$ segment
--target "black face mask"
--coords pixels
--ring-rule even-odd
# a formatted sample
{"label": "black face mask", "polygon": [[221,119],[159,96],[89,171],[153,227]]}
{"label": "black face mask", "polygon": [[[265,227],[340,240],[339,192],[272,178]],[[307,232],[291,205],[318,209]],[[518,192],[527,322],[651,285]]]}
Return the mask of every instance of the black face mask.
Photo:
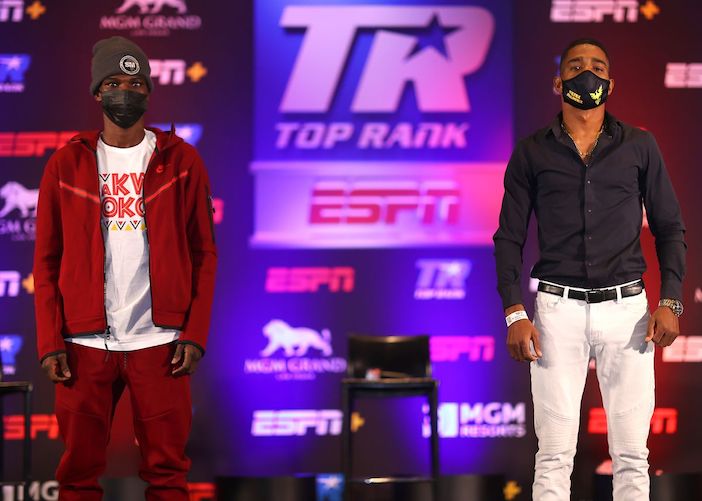
{"label": "black face mask", "polygon": [[125,90],[110,90],[102,93],[102,107],[105,113],[112,122],[123,129],[127,129],[134,125],[142,116],[147,111],[147,95],[138,92]]}
{"label": "black face mask", "polygon": [[565,102],[577,108],[585,110],[592,109],[604,103],[608,97],[610,81],[599,77],[591,71],[587,70],[568,80],[563,80],[562,93]]}

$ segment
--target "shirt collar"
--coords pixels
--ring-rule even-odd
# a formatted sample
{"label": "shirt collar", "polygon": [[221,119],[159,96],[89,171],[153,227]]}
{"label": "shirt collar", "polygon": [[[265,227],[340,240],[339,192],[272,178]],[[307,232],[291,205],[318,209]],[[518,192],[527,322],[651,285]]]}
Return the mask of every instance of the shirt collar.
{"label": "shirt collar", "polygon": [[[619,128],[619,121],[614,116],[605,111],[604,126],[603,134],[607,136],[611,139],[617,135]],[[566,135],[566,134],[562,127],[563,115],[561,111],[552,121],[547,131],[547,134],[552,133],[555,138],[559,139]]]}

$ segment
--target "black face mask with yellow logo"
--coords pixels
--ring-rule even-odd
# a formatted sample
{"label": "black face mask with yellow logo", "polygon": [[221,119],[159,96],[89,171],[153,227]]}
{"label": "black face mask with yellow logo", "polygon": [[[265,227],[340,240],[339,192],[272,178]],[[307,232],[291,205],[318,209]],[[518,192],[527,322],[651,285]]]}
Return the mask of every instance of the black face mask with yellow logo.
{"label": "black face mask with yellow logo", "polygon": [[565,102],[577,108],[585,110],[592,109],[602,104],[607,100],[610,81],[599,77],[591,71],[587,70],[568,80],[563,80],[562,94]]}

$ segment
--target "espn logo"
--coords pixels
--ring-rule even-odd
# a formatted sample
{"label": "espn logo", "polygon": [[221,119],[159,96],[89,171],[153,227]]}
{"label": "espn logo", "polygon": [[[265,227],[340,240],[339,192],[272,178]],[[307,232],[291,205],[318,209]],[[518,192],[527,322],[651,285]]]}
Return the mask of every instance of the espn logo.
{"label": "espn logo", "polygon": [[404,217],[418,220],[423,225],[431,225],[441,221],[452,226],[458,223],[460,211],[460,191],[457,183],[450,181],[380,181],[346,182],[329,181],[317,183],[313,188],[309,220],[310,224],[360,225],[365,224],[372,225],[376,224],[395,225]]}
{"label": "espn logo", "polygon": [[0,22],[18,22],[22,21],[25,7],[24,6],[24,0],[0,0]]}
{"label": "espn logo", "polygon": [[[59,429],[55,414],[32,414],[30,421],[30,435],[32,439],[36,439],[39,433],[45,433],[50,440],[57,440],[59,437]],[[4,429],[4,440],[23,440],[25,437],[24,415],[5,415],[3,419]]]}
{"label": "espn logo", "polygon": [[553,0],[551,5],[550,20],[556,22],[603,23],[606,16],[610,16],[615,23],[637,23],[639,11],[649,20],[659,13],[659,9],[652,1],[644,7],[640,7],[638,0]]}
{"label": "espn logo", "polygon": [[664,348],[662,352],[662,358],[663,362],[671,363],[694,362],[702,362],[702,336],[678,336],[672,345]]}
{"label": "espn logo", "polygon": [[187,483],[189,495],[189,501],[214,501],[216,497],[216,493],[215,484],[207,482],[191,482]]}
{"label": "espn logo", "polygon": [[40,132],[0,132],[0,157],[42,157],[46,154],[48,150],[58,149],[68,143],[69,141],[78,132],[72,131],[42,131]]}
{"label": "espn logo", "polygon": [[188,67],[186,61],[182,59],[150,59],[149,63],[151,70],[151,78],[160,85],[173,85],[177,86],[185,84],[186,75],[192,83],[198,83],[208,72],[207,68],[199,61]]}
{"label": "espn logo", "polygon": [[702,88],[702,63],[667,63],[664,84],[666,88]]}
{"label": "espn logo", "polygon": [[434,336],[430,338],[430,357],[432,362],[455,362],[464,354],[467,360],[472,362],[481,361],[489,362],[494,359],[495,346],[495,341],[493,337],[487,336]]}
{"label": "espn logo", "polygon": [[327,410],[264,410],[254,411],[251,432],[252,436],[302,436],[307,435],[308,431],[313,430],[316,436],[340,435],[342,426],[342,411],[329,409]]}
{"label": "espn logo", "polygon": [[[651,434],[673,434],[677,433],[678,417],[678,410],[674,408],[656,408],[651,419]],[[604,408],[592,408],[589,413],[588,430],[588,434],[607,434],[607,422]]]}
{"label": "espn logo", "polygon": [[19,295],[21,279],[21,274],[17,271],[6,270],[8,271],[0,271],[0,297],[16,297]]}
{"label": "espn logo", "polygon": [[299,267],[289,268],[277,267],[268,269],[265,287],[266,292],[273,293],[317,293],[323,285],[332,293],[343,292],[348,293],[354,291],[355,281],[355,270],[351,267]]}

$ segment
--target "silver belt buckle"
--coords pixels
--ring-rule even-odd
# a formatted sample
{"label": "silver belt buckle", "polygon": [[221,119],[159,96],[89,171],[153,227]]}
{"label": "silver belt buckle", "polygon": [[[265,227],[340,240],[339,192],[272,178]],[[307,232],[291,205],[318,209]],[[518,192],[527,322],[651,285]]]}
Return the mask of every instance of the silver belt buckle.
{"label": "silver belt buckle", "polygon": [[585,299],[587,303],[599,303],[605,301],[605,290],[600,290],[595,289],[591,290],[585,291]]}

